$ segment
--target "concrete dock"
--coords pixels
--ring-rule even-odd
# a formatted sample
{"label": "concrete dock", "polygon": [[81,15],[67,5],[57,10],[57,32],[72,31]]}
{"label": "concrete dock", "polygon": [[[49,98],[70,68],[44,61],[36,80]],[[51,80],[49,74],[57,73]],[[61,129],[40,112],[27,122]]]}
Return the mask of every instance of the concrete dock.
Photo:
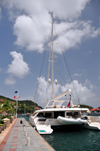
{"label": "concrete dock", "polygon": [[[33,127],[31,127],[29,123],[24,119],[17,118],[13,123],[9,130],[5,133],[7,133],[5,136],[1,134],[0,135],[1,140],[2,138],[0,145],[0,151],[55,151],[43,138],[43,137],[38,134]],[[21,125],[21,120],[23,121]]]}

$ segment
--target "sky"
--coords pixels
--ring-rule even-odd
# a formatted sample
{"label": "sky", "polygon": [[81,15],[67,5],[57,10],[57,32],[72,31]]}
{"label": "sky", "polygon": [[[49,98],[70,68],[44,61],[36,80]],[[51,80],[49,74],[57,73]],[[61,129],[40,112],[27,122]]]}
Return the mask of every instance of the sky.
{"label": "sky", "polygon": [[[50,47],[51,33],[51,14],[53,11],[53,35],[54,69],[54,79],[57,79],[57,86],[54,81],[54,97],[67,90],[71,89],[72,100],[74,104],[78,104],[78,99],[82,105],[83,104],[89,105],[95,108],[100,106],[100,0],[47,0],[16,0],[0,0],[0,95],[13,99],[13,97],[17,94],[13,93],[18,89],[19,100],[30,100],[34,101],[43,107],[46,105],[47,80],[47,76],[48,68]],[[51,82],[49,82],[49,99],[51,99]],[[69,94],[68,96],[64,99],[69,99]],[[50,71],[50,79],[51,77],[51,69]]]}

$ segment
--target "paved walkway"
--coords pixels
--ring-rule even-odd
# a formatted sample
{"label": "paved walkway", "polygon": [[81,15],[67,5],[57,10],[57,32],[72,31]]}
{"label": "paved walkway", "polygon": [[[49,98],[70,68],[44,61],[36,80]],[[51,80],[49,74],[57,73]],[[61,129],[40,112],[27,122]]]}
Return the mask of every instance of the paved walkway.
{"label": "paved walkway", "polygon": [[[17,118],[17,120],[15,120],[12,126],[9,130],[2,142],[1,141],[0,147],[0,151],[54,151],[54,150],[40,135],[35,131],[33,127],[30,126],[28,122],[24,119],[23,120],[22,118],[23,124],[20,124],[20,121],[21,119]],[[23,126],[24,125],[26,126]],[[28,141],[29,140],[31,141]]]}
{"label": "paved walkway", "polygon": [[9,124],[11,125],[5,129],[3,129],[5,130],[1,132],[3,133],[0,133],[0,145],[1,143],[5,137],[7,133],[8,133],[10,129],[13,125],[15,123],[16,119],[12,122],[14,123]]}

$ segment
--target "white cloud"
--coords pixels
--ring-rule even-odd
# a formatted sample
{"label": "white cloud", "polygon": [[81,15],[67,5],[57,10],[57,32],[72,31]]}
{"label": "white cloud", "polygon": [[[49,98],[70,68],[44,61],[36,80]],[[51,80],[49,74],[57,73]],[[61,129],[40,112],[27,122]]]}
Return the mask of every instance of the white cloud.
{"label": "white cloud", "polygon": [[8,85],[13,85],[17,82],[16,81],[12,76],[10,76],[5,80],[5,84]]}
{"label": "white cloud", "polygon": [[[95,95],[92,91],[93,87],[89,86],[91,87],[88,88],[89,83],[91,86],[91,83],[87,80],[85,83],[85,85],[83,85],[76,80],[73,81],[73,82],[69,84],[65,84],[64,86],[59,85],[61,84],[54,85],[54,95],[55,97],[60,94],[62,93],[70,88],[71,90],[72,100],[74,104],[78,104],[79,103],[78,100],[77,96],[78,94],[79,99],[81,104],[88,104],[89,100],[90,102],[94,101]],[[36,103],[43,105],[41,106],[45,106],[46,102],[46,97],[47,99],[46,94],[47,82],[46,82],[44,77],[40,77],[39,79],[38,77],[38,91],[37,89],[38,96],[38,100],[37,98],[38,102]],[[49,93],[48,97],[50,101],[51,98],[51,85],[50,83],[49,89]],[[68,98],[69,100],[69,94],[68,97],[67,97],[64,99]],[[76,88],[76,93],[75,91]],[[87,82],[87,86],[86,84]],[[74,88],[75,86],[75,90]],[[77,91],[77,95],[76,94]]]}
{"label": "white cloud", "polygon": [[87,79],[86,78],[84,85],[89,86],[90,89],[93,89],[94,87],[91,83],[91,81],[90,81]]}
{"label": "white cloud", "polygon": [[[42,52],[47,41],[48,41],[50,30],[50,25],[47,20],[45,21],[38,18],[26,16],[24,14],[23,16],[19,16],[16,20],[14,27],[14,35],[18,36],[17,37],[15,44],[22,47],[26,47],[28,49],[26,50]],[[70,23],[62,22],[53,26],[55,26],[55,30],[54,32],[55,38],[54,43],[56,43],[60,41],[63,51],[65,51],[71,48],[79,46],[83,41],[89,38],[94,38],[100,34],[100,28],[96,29],[93,27],[92,26],[90,21],[85,22],[83,21],[78,21]],[[57,53],[61,53],[61,48],[59,48],[59,45],[54,45],[54,51]],[[49,14],[48,17],[50,17]]]}
{"label": "white cloud", "polygon": [[31,51],[35,50],[39,50],[37,51],[42,52],[44,48],[43,48],[45,43],[47,42],[48,38],[47,38],[50,32],[50,26],[48,22],[49,21],[39,20],[39,18],[31,17],[23,15],[24,16],[19,16],[16,20],[16,21],[14,25],[14,35],[18,36],[17,37],[17,39],[15,43],[15,44],[22,47],[26,47],[28,51],[29,49]]}
{"label": "white cloud", "polygon": [[[83,85],[76,80],[75,80],[70,84],[67,85],[71,88],[74,98],[75,97],[78,101],[78,97],[77,99],[74,88],[75,85],[75,89],[76,89],[81,105],[83,103],[88,104],[89,100],[90,101],[92,102],[94,99],[95,95],[92,91],[93,87],[91,88],[90,86],[88,89],[88,85]],[[74,83],[74,86],[73,85]]]}
{"label": "white cloud", "polygon": [[[65,51],[71,48],[79,46],[83,41],[89,38],[94,38],[100,34],[100,28],[96,29],[93,27],[92,27],[91,23],[93,22],[89,21],[85,22],[83,21],[74,21],[76,22],[69,23],[63,22],[59,24],[57,24],[55,25],[56,33],[57,38],[53,41],[56,43],[60,41],[61,46],[62,46],[62,50]],[[59,45],[55,45],[54,44],[56,53],[61,53],[61,48],[59,47],[57,46]]]}
{"label": "white cloud", "polygon": [[84,11],[85,5],[91,0],[80,0],[82,1],[78,0],[74,1],[76,0],[63,0],[63,3],[62,0],[56,0],[51,2],[51,0],[50,0],[46,2],[46,5],[49,11],[54,12],[54,16],[60,19],[67,19],[71,20],[76,18],[80,16],[82,11],[83,9]]}
{"label": "white cloud", "polygon": [[7,1],[9,0],[4,0],[3,3],[8,9],[9,7],[10,13],[12,10],[12,13],[9,14],[12,14],[13,13],[14,16],[19,15],[18,12],[18,10],[21,14],[21,11],[25,13],[30,16],[30,15],[39,16],[37,17],[46,15],[46,12],[54,12],[55,15],[54,16],[59,18],[62,19],[70,19],[68,18],[72,19],[76,18],[80,16],[82,11],[85,8],[86,4],[90,2],[90,0],[63,0],[63,3],[62,0],[47,0],[49,1],[45,0],[41,1],[41,0],[36,1],[34,0],[28,0],[30,1],[24,0],[19,1],[21,0],[19,0],[15,1],[17,0],[13,0]]}
{"label": "white cloud", "polygon": [[[35,103],[38,99],[39,103],[38,101],[37,103],[43,106],[45,106],[47,101],[47,82],[44,77],[40,77],[39,79],[38,77],[38,85],[37,94],[34,99],[35,99]],[[50,83],[48,90],[48,100],[52,99],[52,87]],[[60,86],[61,85],[56,85],[56,90],[54,85],[55,92],[54,92],[56,97],[56,94],[57,96]]]}
{"label": "white cloud", "polygon": [[23,57],[21,53],[17,53],[16,51],[12,51],[14,52],[10,52],[10,54],[13,58],[14,59],[10,65],[8,65],[8,73],[12,75],[17,77],[22,78],[29,73],[29,69],[28,65],[23,59]]}
{"label": "white cloud", "polygon": [[[59,19],[59,25],[55,24],[55,28],[57,32],[55,40],[56,41],[58,42],[60,38],[60,41],[63,51],[65,51],[73,47],[76,47],[80,45],[80,43],[88,38],[95,38],[99,33],[100,35],[100,28],[96,29],[92,26],[90,21],[84,22],[86,21],[82,21],[74,20],[79,18],[86,5],[91,1],[89,0],[69,0],[62,0],[54,0],[56,1],[46,0],[42,1],[40,0],[36,1],[30,0],[31,1],[23,0],[12,0],[10,1],[6,0],[3,2],[9,10],[11,16],[9,16],[15,19],[14,30],[14,34],[17,38],[15,42],[16,45],[27,48],[27,50],[34,51],[43,52],[44,48],[45,45],[48,39],[48,36],[50,32],[50,26],[49,22],[51,18],[50,12],[54,11],[54,18],[55,18],[57,22]],[[56,45],[55,52],[60,53],[61,53],[60,50]]]}
{"label": "white cloud", "polygon": [[16,77],[19,78],[24,78],[24,75],[25,77],[28,73],[29,75],[29,69],[28,65],[23,59],[23,57],[21,53],[17,53],[16,51],[12,51],[14,52],[10,52],[10,54],[13,58],[13,60],[11,64],[9,66],[8,64],[8,68],[7,72],[9,75],[9,77],[5,80],[5,84],[10,85],[12,85],[16,83],[15,77],[16,79]]}

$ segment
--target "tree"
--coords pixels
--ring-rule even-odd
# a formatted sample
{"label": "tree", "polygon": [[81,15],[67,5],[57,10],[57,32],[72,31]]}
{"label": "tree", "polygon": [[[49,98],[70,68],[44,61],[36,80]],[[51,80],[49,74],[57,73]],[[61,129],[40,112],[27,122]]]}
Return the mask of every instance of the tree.
{"label": "tree", "polygon": [[11,115],[15,115],[13,114],[16,113],[16,109],[13,104],[11,104],[10,113]]}
{"label": "tree", "polygon": [[0,114],[3,112],[2,107],[3,109],[3,104],[0,104]]}
{"label": "tree", "polygon": [[3,109],[2,111],[3,104],[0,104],[0,121],[2,117],[2,115]]}
{"label": "tree", "polygon": [[6,100],[3,105],[2,110],[3,111],[5,111],[9,114],[13,115],[16,111],[16,109],[15,109],[13,104],[12,104],[7,100]]}

